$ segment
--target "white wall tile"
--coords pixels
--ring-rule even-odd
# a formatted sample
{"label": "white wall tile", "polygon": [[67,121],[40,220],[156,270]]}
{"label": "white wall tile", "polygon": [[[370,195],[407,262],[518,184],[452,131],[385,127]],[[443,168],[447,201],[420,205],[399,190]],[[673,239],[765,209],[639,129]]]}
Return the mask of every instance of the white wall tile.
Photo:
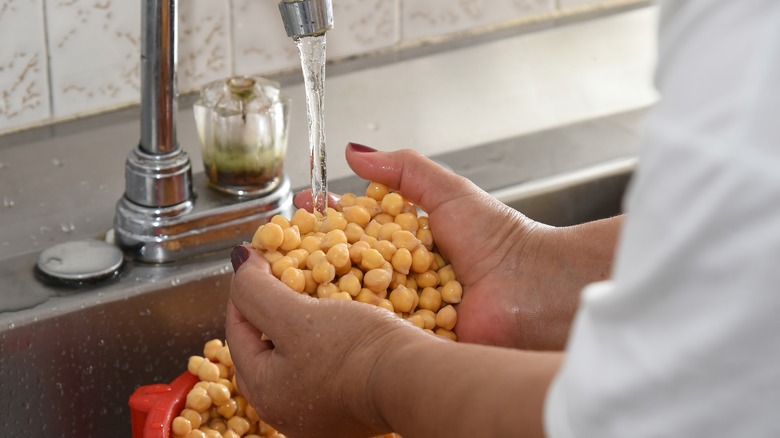
{"label": "white wall tile", "polygon": [[211,81],[230,76],[232,67],[232,52],[230,40],[230,15],[229,2],[225,0],[188,0],[179,2],[179,43],[178,66],[178,87],[181,94],[198,89],[205,84]]}
{"label": "white wall tile", "polygon": [[396,4],[398,0],[340,0],[333,3],[334,23],[334,29],[327,33],[328,42],[327,55],[329,59],[341,58],[392,46],[397,42],[398,31],[396,28],[398,20],[396,16],[397,9]]}
{"label": "white wall tile", "polygon": [[296,47],[292,39],[286,36],[276,1],[262,0],[234,0],[232,9],[233,19],[233,70],[235,74],[265,74],[270,72],[299,67],[299,59]]}
{"label": "white wall tile", "polygon": [[562,9],[570,8],[587,5],[603,3],[603,0],[558,0],[559,7]]}
{"label": "white wall tile", "polygon": [[7,131],[29,124],[46,120],[50,116],[49,95],[47,76],[47,59],[45,50],[43,8],[41,0],[0,0],[0,132]]}
{"label": "white wall tile", "polygon": [[510,20],[534,15],[550,11],[555,7],[555,0],[508,0],[501,1],[475,0],[461,0],[456,2],[451,0],[402,0],[402,40],[411,40],[447,34],[485,25],[504,22]]}
{"label": "white wall tile", "polygon": [[140,27],[141,7],[139,1],[101,0],[46,0],[48,28],[48,44],[50,57],[53,110],[54,117],[63,117],[92,112],[138,101],[140,97],[139,73],[140,55]]}

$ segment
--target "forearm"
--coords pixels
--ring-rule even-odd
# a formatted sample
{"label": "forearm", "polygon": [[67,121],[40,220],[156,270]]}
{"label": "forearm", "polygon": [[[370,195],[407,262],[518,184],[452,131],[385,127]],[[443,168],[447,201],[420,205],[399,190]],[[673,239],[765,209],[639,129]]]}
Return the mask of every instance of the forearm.
{"label": "forearm", "polygon": [[490,436],[543,437],[543,408],[546,391],[563,357],[562,353],[530,352],[469,344],[463,344],[419,338],[387,353],[387,358],[380,363],[372,381],[373,391],[379,413],[391,428],[406,438],[436,436],[459,437]]}

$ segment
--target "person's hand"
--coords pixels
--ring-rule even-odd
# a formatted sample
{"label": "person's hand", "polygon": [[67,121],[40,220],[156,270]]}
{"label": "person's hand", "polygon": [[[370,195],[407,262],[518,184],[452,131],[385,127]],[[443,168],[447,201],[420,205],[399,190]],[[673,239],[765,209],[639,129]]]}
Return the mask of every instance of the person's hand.
{"label": "person's hand", "polygon": [[[374,405],[374,396],[370,394],[372,373],[384,354],[397,348],[396,342],[439,342],[433,337],[384,309],[363,303],[329,299],[320,300],[294,291],[274,277],[265,258],[249,246],[235,248],[232,257],[236,273],[233,278],[227,312],[227,340],[236,369],[238,387],[262,418],[270,422],[282,432],[294,436],[371,436],[390,431]],[[260,340],[264,332],[272,341]]]}
{"label": "person's hand", "polygon": [[[458,320],[455,330],[460,341],[532,349],[562,349],[565,345],[571,323],[578,304],[580,291],[587,283],[605,278],[609,274],[617,231],[617,224],[590,225],[586,234],[577,228],[554,228],[533,221],[498,201],[466,179],[449,171],[414,151],[379,152],[361,145],[349,144],[345,155],[351,168],[364,179],[380,182],[399,192],[428,213],[435,243],[442,255],[450,261],[464,289],[462,302],[457,306]],[[296,196],[296,205],[311,207],[310,192],[304,192]]]}

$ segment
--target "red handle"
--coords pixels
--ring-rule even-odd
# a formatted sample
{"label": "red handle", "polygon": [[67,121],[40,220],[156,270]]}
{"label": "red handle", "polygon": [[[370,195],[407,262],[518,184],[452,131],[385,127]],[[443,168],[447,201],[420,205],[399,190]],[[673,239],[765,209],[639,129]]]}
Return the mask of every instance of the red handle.
{"label": "red handle", "polygon": [[140,387],[133,393],[129,400],[131,410],[132,432],[133,438],[170,438],[172,421],[184,407],[187,394],[199,380],[198,376],[185,372],[169,384],[153,384]]}

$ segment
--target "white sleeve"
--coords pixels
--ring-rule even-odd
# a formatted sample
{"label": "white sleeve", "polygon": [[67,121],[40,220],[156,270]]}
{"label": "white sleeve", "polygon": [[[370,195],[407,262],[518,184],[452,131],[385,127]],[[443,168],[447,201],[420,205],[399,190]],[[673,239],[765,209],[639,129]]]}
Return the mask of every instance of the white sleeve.
{"label": "white sleeve", "polygon": [[586,287],[572,331],[566,361],[548,393],[544,418],[549,437],[780,437],[780,0],[672,0],[662,3],[657,82],[662,99],[647,120],[645,142],[626,202],[627,214],[612,281]]}

